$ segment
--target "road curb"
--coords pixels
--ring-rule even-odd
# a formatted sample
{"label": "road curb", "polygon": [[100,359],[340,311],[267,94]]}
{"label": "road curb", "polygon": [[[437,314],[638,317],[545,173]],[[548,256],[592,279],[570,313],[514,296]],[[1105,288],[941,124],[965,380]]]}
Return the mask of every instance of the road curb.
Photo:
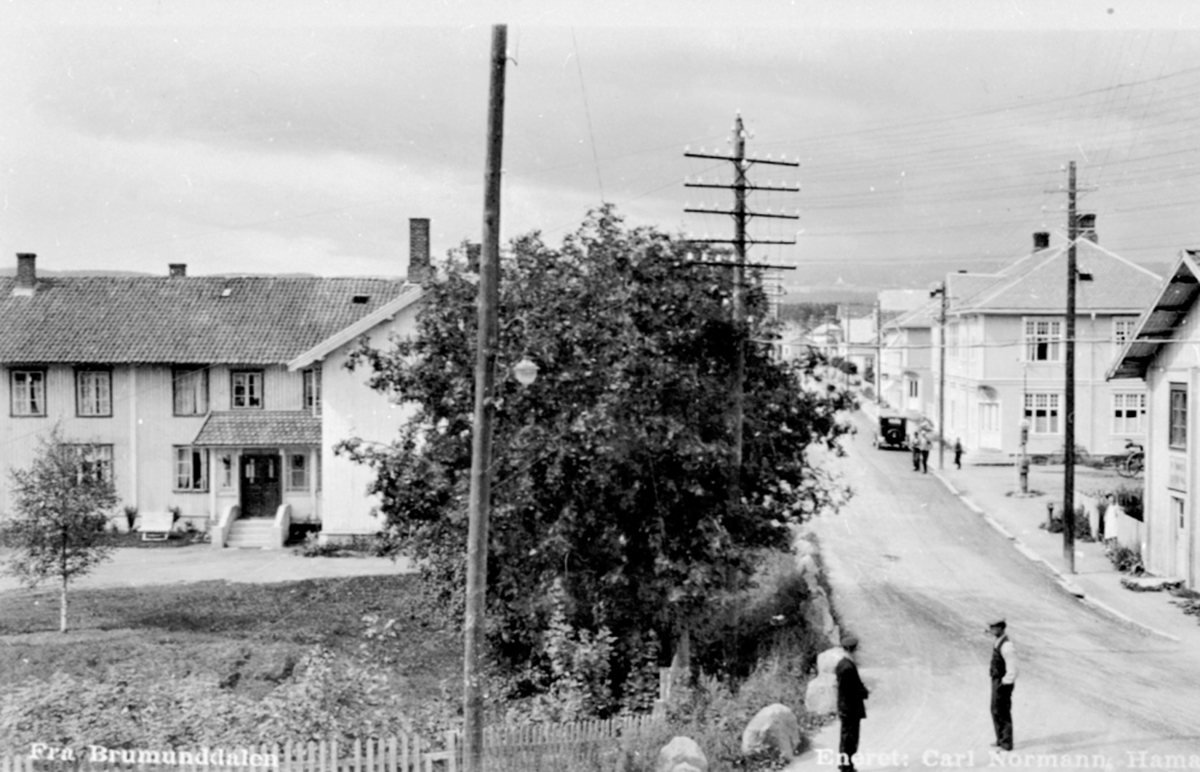
{"label": "road curb", "polygon": [[954,485],[937,471],[933,475],[956,497],[969,509],[982,517],[986,523],[1003,536],[1012,541],[1014,548],[1026,558],[1045,567],[1053,576],[1061,588],[1084,604],[1157,636],[1179,643],[1182,639],[1135,620],[1126,614],[1103,602],[1089,596],[1060,569],[1025,545],[988,513],[956,489]]}

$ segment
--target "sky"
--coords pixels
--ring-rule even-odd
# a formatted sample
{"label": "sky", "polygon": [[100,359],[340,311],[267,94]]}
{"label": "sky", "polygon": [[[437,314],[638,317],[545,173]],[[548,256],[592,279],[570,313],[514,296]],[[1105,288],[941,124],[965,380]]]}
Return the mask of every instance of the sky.
{"label": "sky", "polygon": [[613,203],[629,222],[697,238],[729,238],[734,230],[729,216],[684,213],[685,207],[728,208],[733,198],[726,191],[685,188],[684,181],[727,182],[732,164],[684,157],[685,150],[726,153],[738,113],[750,131],[748,153],[800,161],[800,167],[751,166],[752,182],[799,183],[799,193],[752,193],[751,210],[799,212],[800,220],[751,220],[750,238],[795,240],[795,244],[755,246],[750,260],[794,268],[779,274],[789,286],[921,287],[954,269],[988,270],[1029,251],[1035,230],[1065,240],[1067,164],[1076,162],[1080,212],[1095,212],[1101,245],[1135,262],[1162,268],[1184,248],[1200,246],[1200,141],[1200,3],[1149,1],[805,2],[801,0],[610,2],[278,2],[8,1],[0,11],[0,268],[12,268],[16,252],[35,252],[40,270],[126,270],[165,274],[169,263],[186,262],[189,274],[306,272],[321,275],[402,275],[408,260],[408,218],[430,218],[435,261],[464,240],[481,240],[491,24],[508,25],[501,215],[503,239],[537,229],[555,245],[602,202]]}

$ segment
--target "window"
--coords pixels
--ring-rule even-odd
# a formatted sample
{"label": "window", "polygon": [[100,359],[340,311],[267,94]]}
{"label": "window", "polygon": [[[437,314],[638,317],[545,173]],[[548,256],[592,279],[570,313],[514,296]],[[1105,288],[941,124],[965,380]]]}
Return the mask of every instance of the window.
{"label": "window", "polygon": [[232,379],[231,388],[231,406],[235,409],[254,409],[263,407],[263,371],[234,371],[230,374]]}
{"label": "window", "polygon": [[176,468],[174,489],[178,491],[208,491],[207,461],[208,453],[206,449],[190,447],[175,447]]}
{"label": "window", "polygon": [[1040,320],[1025,320],[1026,361],[1061,361],[1062,321]]}
{"label": "window", "polygon": [[309,487],[309,459],[306,453],[293,453],[287,455],[288,467],[286,481],[288,491],[307,491]]}
{"label": "window", "polygon": [[1186,449],[1187,445],[1187,388],[1185,384],[1178,384],[1170,384],[1169,447],[1180,449]]}
{"label": "window", "polygon": [[908,380],[908,396],[911,398],[919,398],[919,381],[915,380]]}
{"label": "window", "polygon": [[232,489],[234,485],[233,474],[233,458],[231,453],[222,453],[219,457],[219,477],[218,481],[219,487],[223,490],[228,490]]}
{"label": "window", "polygon": [[111,372],[96,370],[78,370],[76,374],[76,405],[77,415],[83,417],[106,417],[112,415],[111,385]]}
{"label": "window", "polygon": [[174,415],[179,416],[204,415],[208,412],[208,370],[204,368],[178,368],[173,371],[173,393]]}
{"label": "window", "polygon": [[1146,395],[1142,393],[1113,393],[1113,411],[1114,417],[1113,434],[1140,434],[1144,432],[1144,417],[1146,413]]}
{"label": "window", "polygon": [[46,415],[45,387],[46,375],[45,370],[12,370],[11,375],[11,415],[29,417]]}
{"label": "window", "polygon": [[1124,343],[1133,335],[1137,322],[1137,318],[1124,318],[1126,319],[1115,318],[1113,321],[1113,339],[1115,343],[1120,344]]}
{"label": "window", "polygon": [[113,445],[85,444],[69,445],[75,453],[78,463],[76,472],[77,480],[81,484],[86,481],[98,481],[112,483],[113,461]]}
{"label": "window", "polygon": [[980,430],[983,432],[994,433],[1000,431],[1000,407],[999,403],[993,402],[981,402],[979,406]]}
{"label": "window", "polygon": [[305,409],[311,410],[316,414],[320,414],[321,402],[321,396],[320,392],[321,382],[321,370],[318,368],[311,368],[303,371],[303,405]]}
{"label": "window", "polygon": [[1024,399],[1024,416],[1030,423],[1030,430],[1032,434],[1056,434],[1060,432],[1060,425],[1059,394],[1047,393],[1027,393]]}

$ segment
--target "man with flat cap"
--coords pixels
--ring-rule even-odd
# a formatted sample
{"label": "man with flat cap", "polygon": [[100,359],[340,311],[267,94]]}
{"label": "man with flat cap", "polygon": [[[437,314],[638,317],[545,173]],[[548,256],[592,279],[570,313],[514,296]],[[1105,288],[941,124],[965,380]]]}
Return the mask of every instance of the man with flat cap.
{"label": "man with flat cap", "polygon": [[837,703],[840,727],[839,753],[838,757],[839,769],[843,772],[853,772],[854,768],[852,758],[857,752],[859,741],[860,722],[866,715],[864,701],[868,698],[869,694],[859,675],[854,659],[854,655],[858,645],[857,637],[846,635],[841,640],[841,647],[846,655],[835,666],[835,673],[837,685]]}
{"label": "man with flat cap", "polygon": [[1014,648],[1006,633],[1006,620],[1000,616],[989,620],[989,630],[995,638],[989,670],[991,679],[991,710],[996,738],[994,746],[1007,751],[1013,750],[1013,730],[1011,710],[1013,691],[1017,674],[1017,665]]}

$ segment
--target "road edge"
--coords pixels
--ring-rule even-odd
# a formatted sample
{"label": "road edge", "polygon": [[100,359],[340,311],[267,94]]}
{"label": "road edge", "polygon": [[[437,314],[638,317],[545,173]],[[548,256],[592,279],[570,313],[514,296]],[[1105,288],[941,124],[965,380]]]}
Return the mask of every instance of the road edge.
{"label": "road edge", "polygon": [[932,474],[956,497],[971,511],[981,516],[987,524],[1011,542],[1017,551],[1032,562],[1040,564],[1052,574],[1061,588],[1084,604],[1152,634],[1180,644],[1183,640],[1174,635],[1137,621],[1106,603],[1087,596],[1085,592],[1071,581],[1069,577],[1059,568],[1043,558],[1025,545],[982,508],[968,498],[937,470]]}

